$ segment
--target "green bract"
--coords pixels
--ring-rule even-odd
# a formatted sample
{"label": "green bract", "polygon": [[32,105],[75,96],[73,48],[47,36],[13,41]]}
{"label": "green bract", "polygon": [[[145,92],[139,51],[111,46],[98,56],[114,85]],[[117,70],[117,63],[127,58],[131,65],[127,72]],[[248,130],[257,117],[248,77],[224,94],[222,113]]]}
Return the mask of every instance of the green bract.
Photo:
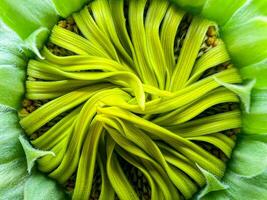
{"label": "green bract", "polygon": [[[121,199],[136,199],[137,197],[120,168],[115,151],[122,157],[141,171],[147,178],[153,191],[157,191],[157,186],[168,192],[163,194],[155,192],[152,196],[162,195],[166,197],[175,197],[173,186],[166,176],[174,177],[172,181],[181,187],[184,196],[190,197],[196,187],[187,179],[188,186],[179,185],[180,176],[175,176],[174,170],[165,161],[171,162],[172,149],[163,144],[156,144],[150,138],[160,138],[177,149],[191,153],[193,161],[199,161],[198,168],[189,170],[200,187],[205,179],[207,184],[193,199],[214,199],[261,200],[267,197],[267,123],[267,0],[195,0],[173,0],[172,2],[182,9],[216,22],[219,26],[221,36],[233,62],[238,69],[245,83],[244,86],[232,85],[241,81],[233,68],[194,84],[189,89],[171,96],[168,92],[163,91],[169,73],[156,66],[163,64],[171,66],[173,62],[161,63],[160,54],[149,51],[150,58],[158,63],[153,63],[155,76],[149,76],[150,67],[135,69],[145,81],[144,84],[129,72],[118,72],[123,66],[102,60],[95,70],[109,69],[106,73],[84,74],[77,74],[71,71],[80,70],[73,66],[61,71],[57,65],[50,66],[41,60],[45,54],[51,62],[61,64],[58,58],[50,55],[47,49],[40,51],[49,35],[52,42],[81,55],[80,60],[87,62],[85,54],[89,51],[101,56],[119,59],[112,47],[116,46],[125,63],[133,63],[128,55],[132,46],[125,47],[128,52],[124,52],[118,41],[117,35],[112,33],[112,28],[100,23],[113,39],[113,44],[103,41],[104,50],[98,52],[83,39],[77,37],[59,27],[53,27],[60,17],[66,17],[79,10],[90,1],[84,0],[34,0],[1,0],[0,5],[0,75],[0,199],[64,199],[69,198],[56,182],[37,170],[33,165],[35,160],[39,158],[40,171],[49,172],[58,165],[59,160],[51,162],[55,152],[34,149],[25,138],[24,134],[30,135],[48,121],[45,117],[52,118],[57,112],[51,113],[50,104],[58,112],[63,112],[67,106],[74,106],[88,99],[83,108],[77,107],[63,119],[66,123],[57,127],[68,130],[72,128],[68,126],[80,112],[79,119],[91,119],[96,112],[100,114],[91,123],[89,137],[82,135],[73,140],[73,146],[81,149],[79,141],[84,140],[89,149],[84,148],[79,166],[81,174],[77,174],[81,187],[74,191],[74,198],[79,199],[86,181],[92,181],[92,171],[85,171],[86,167],[91,166],[97,161],[101,172],[109,174],[102,177],[104,188],[101,199],[108,199],[114,196],[113,188]],[[242,111],[242,130],[238,136],[237,143],[223,178],[219,181],[217,177],[223,176],[224,165],[188,141],[194,137],[198,140],[205,140],[191,129],[194,123],[200,125],[203,121],[190,123],[184,127],[173,127],[188,133],[187,140],[148,121],[131,113],[151,115],[169,111],[173,108],[186,105],[188,98],[192,100],[192,107],[200,110],[205,107],[208,101],[203,100],[202,107],[193,104],[194,96],[199,94],[194,91],[205,85],[209,86],[202,91],[222,86],[233,92],[215,91],[219,102],[226,98],[230,102],[238,101],[234,93],[238,95],[243,104]],[[24,86],[26,73],[41,79],[60,80],[59,82],[46,85],[47,83],[27,81],[27,98],[40,99],[48,97],[58,97],[55,103],[46,104],[46,108],[38,110],[27,118],[22,119],[21,124],[25,130],[25,134],[19,123],[18,113],[25,91]],[[186,67],[182,70],[173,70],[174,78],[169,80],[169,92],[184,87],[189,76],[191,63],[177,63]],[[60,169],[48,175],[63,183],[72,173],[77,163],[75,153],[67,152],[74,157],[73,163],[67,156]],[[191,109],[182,113],[187,117],[177,116],[175,112],[155,119],[154,123],[172,125],[190,119]],[[166,172],[159,175],[155,172],[153,176],[159,178],[162,185],[156,185],[147,171],[159,166],[150,156],[157,159]],[[55,128],[54,135],[49,141],[33,140],[32,144],[40,148],[52,145],[60,139]],[[127,93],[108,83],[93,85],[84,85],[83,80],[97,81],[104,79],[128,89]],[[150,40],[147,45],[151,49],[159,49],[157,45],[157,34],[151,26],[148,32]],[[147,94],[162,96],[166,102],[162,105],[156,99],[148,103],[144,101]],[[80,14],[76,13],[74,17],[80,29],[84,29],[83,18],[87,13],[83,10]],[[100,149],[108,148],[96,157],[96,148],[90,149],[90,142],[99,140]],[[197,18],[196,24],[201,23],[204,28],[197,31],[205,33],[210,21]],[[110,136],[104,145],[100,137],[103,128],[109,131]],[[73,87],[84,86],[92,93],[84,92],[84,87],[68,94],[66,85]],[[135,47],[139,50],[136,54],[138,62],[145,66],[141,47]],[[99,34],[90,25],[92,32],[83,32],[85,36],[91,37],[93,32],[96,41]],[[142,34],[137,30],[140,24],[134,20],[130,22],[136,28],[132,35]],[[202,72],[201,66],[189,82],[193,83]],[[155,9],[151,14],[150,18],[160,17],[161,10]],[[86,124],[80,123],[77,129],[82,133],[87,131]],[[65,147],[69,131],[65,132],[60,147]],[[129,152],[138,156],[145,160],[142,166]],[[172,35],[167,26],[163,28],[163,35]],[[123,105],[122,108],[104,107],[100,105]],[[233,111],[230,115],[237,119],[241,112]],[[161,157],[158,146],[165,151],[165,159]],[[231,148],[222,148],[230,158]],[[180,144],[191,147],[192,151],[180,148]],[[174,81],[180,74],[184,75],[179,83]],[[233,120],[234,127],[239,127],[240,120]],[[130,103],[128,92],[136,98]],[[77,47],[69,42],[74,40],[81,45]],[[119,36],[127,43],[128,38],[123,34]],[[114,6],[112,11],[120,13],[118,7]],[[133,35],[133,44],[140,42]],[[193,43],[199,43],[202,38],[196,38]],[[39,57],[39,61],[31,60],[35,55]],[[92,64],[99,63],[97,59],[91,59]],[[110,181],[105,178],[111,175],[115,176]],[[177,97],[185,95],[184,102]],[[227,55],[222,54],[222,60],[227,59]],[[181,53],[182,57],[186,58],[187,53]],[[126,86],[119,81],[129,82]],[[110,97],[114,101],[110,102],[106,97]],[[115,142],[120,143],[120,147],[115,146]],[[124,189],[116,192],[116,187]],[[131,121],[140,129],[133,127]],[[213,95],[209,99],[216,101]],[[201,170],[203,176],[197,176]],[[165,10],[163,1],[161,9]],[[225,126],[219,122],[218,127]],[[146,131],[150,137],[141,132]],[[227,117],[219,115],[215,118]],[[138,140],[137,146],[132,144]],[[121,132],[127,135],[123,138]],[[227,141],[230,147],[234,145]],[[51,87],[58,92],[51,91]],[[122,192],[129,191],[129,195]],[[122,24],[116,24],[119,28]],[[190,46],[190,40],[186,45]],[[157,26],[161,25],[159,20]],[[100,100],[99,104],[94,104]]]}

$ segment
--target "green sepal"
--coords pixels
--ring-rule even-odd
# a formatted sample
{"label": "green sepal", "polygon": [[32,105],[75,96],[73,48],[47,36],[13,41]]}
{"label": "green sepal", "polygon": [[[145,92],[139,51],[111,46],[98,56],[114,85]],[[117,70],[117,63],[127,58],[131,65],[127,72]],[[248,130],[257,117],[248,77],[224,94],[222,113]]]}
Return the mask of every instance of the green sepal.
{"label": "green sepal", "polygon": [[46,177],[41,174],[37,172],[33,172],[32,177],[31,175],[27,181],[26,181],[24,189],[24,200],[36,200],[34,199],[43,200],[48,200],[46,199],[53,200],[61,200],[66,199],[66,196],[62,190],[57,184],[54,180],[46,178]]}
{"label": "green sepal", "polygon": [[71,0],[73,1],[65,0],[52,0],[52,2],[54,5],[57,11],[61,17],[67,17],[74,12],[80,10],[82,7],[84,5],[90,1],[91,0]]}
{"label": "green sepal", "polygon": [[234,151],[226,172],[224,177],[223,177],[222,181],[230,187],[224,190],[211,192],[204,196],[201,200],[233,200],[231,199],[240,200],[260,200],[264,199],[267,195],[267,183],[266,179],[267,175],[266,156],[267,152],[267,144],[259,139],[256,140],[249,136],[243,136],[238,138],[238,143],[236,148]]}
{"label": "green sepal", "polygon": [[8,134],[4,135],[1,136],[0,146],[1,158],[1,164],[3,164],[11,161],[22,156],[24,156],[23,151],[20,144],[18,140],[16,140],[18,134],[21,131],[15,130],[14,131]]}
{"label": "green sepal", "polygon": [[[26,199],[23,197],[36,197],[27,199],[63,199],[64,195],[63,190],[57,186],[55,182],[49,179],[45,175],[34,173],[30,176],[27,171],[27,163],[24,152],[19,140],[19,135],[24,134],[18,122],[19,121],[16,110],[0,104],[0,147],[1,151],[0,158],[0,199],[7,200],[11,200],[15,199],[20,200]],[[40,187],[39,183],[45,186],[46,187]],[[35,194],[40,196],[31,196]],[[28,194],[29,190],[32,195]],[[25,185],[26,181],[28,183]]]}
{"label": "green sepal", "polygon": [[1,142],[0,147],[1,151],[0,158],[0,199],[23,199],[23,185],[28,176],[26,169],[26,161],[24,153],[22,148],[17,137],[23,132],[18,124],[18,119],[17,114],[14,109],[5,106],[0,104],[0,140]]}
{"label": "green sepal", "polygon": [[243,113],[242,116],[242,128],[245,134],[266,134],[267,132],[267,125],[266,127],[267,121],[267,89],[254,89],[252,92],[250,113]]}
{"label": "green sepal", "polygon": [[245,177],[250,178],[255,177],[263,173],[267,168],[267,145],[266,143],[259,140],[254,140],[253,138],[249,137],[242,138],[238,138],[241,142],[237,144],[234,153],[232,157],[232,162],[230,162],[228,166],[231,171],[243,177]]}
{"label": "green sepal", "polygon": [[266,198],[267,194],[267,184],[266,180],[267,174],[267,170],[266,170],[261,174],[252,178],[248,178],[240,176],[234,173],[230,172],[227,173],[224,180],[229,184],[229,190],[227,190],[228,195],[230,198],[228,199],[247,200],[262,200]]}
{"label": "green sepal", "polygon": [[207,0],[202,10],[201,15],[211,20],[216,21],[218,25],[224,25],[231,17],[236,11],[238,9],[247,1],[245,0]]}
{"label": "green sepal", "polygon": [[0,20],[0,78],[1,76],[0,83],[0,104],[3,104],[7,106],[15,109],[19,109],[21,105],[21,99],[24,94],[24,85],[25,73],[24,69],[26,65],[27,61],[27,57],[23,54],[22,45],[23,41],[11,30],[4,24]]}
{"label": "green sepal", "polygon": [[22,53],[22,46],[21,48],[22,40],[11,30],[0,20],[0,64],[3,65],[7,65],[11,64],[16,66],[17,67],[22,67],[26,66],[27,57]]}
{"label": "green sepal", "polygon": [[7,50],[0,50],[0,63],[3,65],[8,65],[12,60],[12,63],[16,66],[24,66],[26,65],[26,61],[23,59],[14,54]]}
{"label": "green sepal", "polygon": [[23,40],[27,38],[35,31],[41,27],[46,27],[50,29],[55,24],[58,19],[57,13],[51,4],[50,0],[22,0],[24,1],[18,0],[1,0],[0,5],[0,18],[13,30],[20,36]]}
{"label": "green sepal", "polygon": [[267,12],[266,8],[267,4],[267,1],[263,0],[252,0],[247,2],[235,12],[228,22],[222,27],[223,38],[227,45],[229,51],[234,62],[240,67],[246,66],[255,63],[259,62],[267,57],[267,52],[266,48],[267,42],[266,34],[267,30],[267,23],[266,18]]}
{"label": "green sepal", "polygon": [[15,109],[19,109],[21,106],[21,101],[22,97],[24,94],[24,86],[25,72],[24,70],[11,65],[0,65],[0,78],[1,76],[0,83],[0,89],[1,87],[0,94],[0,104],[2,104],[6,105]]}
{"label": "green sepal", "polygon": [[212,192],[217,191],[225,190],[229,188],[229,186],[223,183],[215,176],[211,173],[204,169],[199,166],[197,167],[200,169],[204,176],[206,180],[206,185],[196,197],[197,200],[201,199],[206,195]]}
{"label": "green sepal", "polygon": [[242,130],[247,134],[265,134],[267,130],[266,124],[267,122],[267,114],[265,113],[249,113],[247,114],[243,114],[242,117],[242,125],[243,123]]}
{"label": "green sepal", "polygon": [[267,59],[264,59],[264,60],[257,63],[256,63],[243,67],[240,69],[240,73],[244,80],[245,79],[256,79],[256,83],[254,87],[255,88],[259,89],[261,88],[265,88],[267,87],[267,83],[266,79],[267,75]]}
{"label": "green sepal", "polygon": [[207,0],[196,0],[192,1],[184,0],[169,0],[172,2],[185,10],[191,12],[189,13],[197,14],[201,12],[202,8],[204,5],[206,1]]}
{"label": "green sepal", "polygon": [[265,133],[263,134],[253,134],[245,135],[245,137],[249,140],[259,141],[263,143],[266,143],[267,145],[267,134]]}
{"label": "green sepal", "polygon": [[252,97],[251,112],[254,113],[267,113],[267,88],[262,88],[264,89],[254,89],[252,92]]}
{"label": "green sepal", "polygon": [[252,88],[254,87],[256,81],[255,80],[251,80],[249,81],[243,85],[230,84],[222,81],[219,79],[215,77],[214,76],[214,80],[219,84],[223,86],[233,92],[237,95],[238,95],[243,105],[245,112],[249,113],[248,112],[250,111],[251,95]]}
{"label": "green sepal", "polygon": [[13,160],[24,156],[23,150],[18,140],[18,135],[22,132],[14,121],[14,115],[16,115],[15,110],[9,107],[0,104],[0,150],[1,154],[0,159],[0,164],[4,164],[12,161]]}
{"label": "green sepal", "polygon": [[222,34],[224,42],[225,42],[230,54],[233,61],[239,68],[259,62],[263,60],[267,57],[267,48],[266,50],[267,43],[267,39],[266,35],[267,31],[267,22],[266,17],[259,16],[248,20],[242,19],[242,21],[231,24],[231,26],[227,24],[222,29]]}
{"label": "green sepal", "polygon": [[41,27],[40,27],[32,33],[31,34],[24,42],[23,47],[29,50],[30,50],[41,59],[44,59],[44,57],[40,54],[39,49],[41,49],[46,40],[49,35],[49,30],[47,28]]}
{"label": "green sepal", "polygon": [[33,148],[26,138],[24,136],[20,135],[19,138],[21,144],[24,150],[26,156],[27,164],[27,170],[29,174],[30,174],[35,162],[37,159],[47,155],[49,155],[56,156],[54,155],[56,154],[51,151],[44,151]]}
{"label": "green sepal", "polygon": [[[237,177],[237,180],[240,180],[242,184],[242,182],[247,182],[248,179],[243,177],[240,178],[240,176],[234,176],[232,173],[232,177]],[[260,174],[255,177],[253,177],[257,180],[259,179],[257,178],[267,177],[263,175],[265,174],[263,173],[261,174]],[[265,117],[266,119],[266,116],[264,116],[264,113],[261,113],[263,119]],[[255,193],[259,191],[257,191],[252,194],[255,194],[254,198],[256,196],[257,198],[257,193]],[[246,193],[247,192],[245,189],[243,193]],[[254,197],[252,196],[248,196],[252,198]],[[219,199],[220,199],[218,195],[218,198],[215,199]],[[239,53],[235,54],[238,55],[238,54]],[[229,177],[231,175],[230,173]],[[231,180],[231,178],[228,179]],[[231,52],[231,47],[230,50]],[[261,192],[260,190],[259,192]],[[260,195],[259,193],[258,195]],[[214,199],[216,198],[212,198]],[[237,41],[237,38],[236,39]],[[253,116],[252,117],[253,119]],[[237,197],[238,199],[238,196]],[[264,199],[264,196],[263,197]]]}
{"label": "green sepal", "polygon": [[231,17],[225,25],[225,26],[221,28],[226,29],[233,29],[253,19],[264,17],[267,15],[267,9],[266,11],[267,1],[263,0],[247,0]]}

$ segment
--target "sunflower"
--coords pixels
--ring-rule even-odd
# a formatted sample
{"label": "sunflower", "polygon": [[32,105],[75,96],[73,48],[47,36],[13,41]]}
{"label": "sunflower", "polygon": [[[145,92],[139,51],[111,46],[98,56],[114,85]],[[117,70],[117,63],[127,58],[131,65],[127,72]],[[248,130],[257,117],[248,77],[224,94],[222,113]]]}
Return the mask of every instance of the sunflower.
{"label": "sunflower", "polygon": [[267,154],[266,137],[267,99],[266,95],[267,45],[266,0],[199,0],[195,1],[183,0],[90,0],[34,0],[1,0],[0,5],[0,144],[0,199],[78,199],[134,199],[211,199],[264,200],[267,195]]}

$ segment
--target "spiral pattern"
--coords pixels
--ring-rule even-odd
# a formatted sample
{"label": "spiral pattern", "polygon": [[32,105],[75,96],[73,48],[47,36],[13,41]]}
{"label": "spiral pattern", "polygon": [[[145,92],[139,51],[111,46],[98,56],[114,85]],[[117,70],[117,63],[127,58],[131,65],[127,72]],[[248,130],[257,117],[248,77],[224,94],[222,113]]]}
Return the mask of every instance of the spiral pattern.
{"label": "spiral pattern", "polygon": [[[38,168],[63,185],[75,174],[75,184],[72,199],[89,199],[97,167],[101,177],[101,191],[99,199],[114,199],[116,194],[121,199],[140,199],[139,195],[131,183],[122,165],[126,163],[141,172],[149,184],[152,199],[188,199],[206,183],[200,167],[221,178],[225,169],[224,157],[229,158],[235,142],[226,132],[240,127],[240,111],[234,105],[240,101],[234,93],[221,86],[217,79],[229,84],[240,83],[241,79],[236,69],[228,63],[230,59],[222,41],[218,37],[215,23],[199,17],[191,17],[167,1],[155,0],[148,1],[144,0],[95,0],[79,12],[73,14],[71,18],[59,22],[53,29],[49,40],[50,44],[42,50],[44,60],[34,59],[29,61],[27,70],[26,97],[24,108],[28,109],[20,123],[36,148],[54,152],[56,156],[47,155],[38,160]],[[215,149],[223,156],[215,155],[211,149]]]}

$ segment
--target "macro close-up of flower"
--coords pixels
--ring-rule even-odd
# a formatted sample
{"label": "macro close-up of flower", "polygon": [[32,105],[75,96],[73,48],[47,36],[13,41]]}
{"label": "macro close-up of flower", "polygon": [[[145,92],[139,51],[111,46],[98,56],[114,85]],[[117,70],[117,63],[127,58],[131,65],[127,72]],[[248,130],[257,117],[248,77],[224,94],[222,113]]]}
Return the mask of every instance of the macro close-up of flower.
{"label": "macro close-up of flower", "polygon": [[0,0],[0,200],[62,200],[66,199],[81,200],[224,200],[267,200],[267,0],[31,0]]}

